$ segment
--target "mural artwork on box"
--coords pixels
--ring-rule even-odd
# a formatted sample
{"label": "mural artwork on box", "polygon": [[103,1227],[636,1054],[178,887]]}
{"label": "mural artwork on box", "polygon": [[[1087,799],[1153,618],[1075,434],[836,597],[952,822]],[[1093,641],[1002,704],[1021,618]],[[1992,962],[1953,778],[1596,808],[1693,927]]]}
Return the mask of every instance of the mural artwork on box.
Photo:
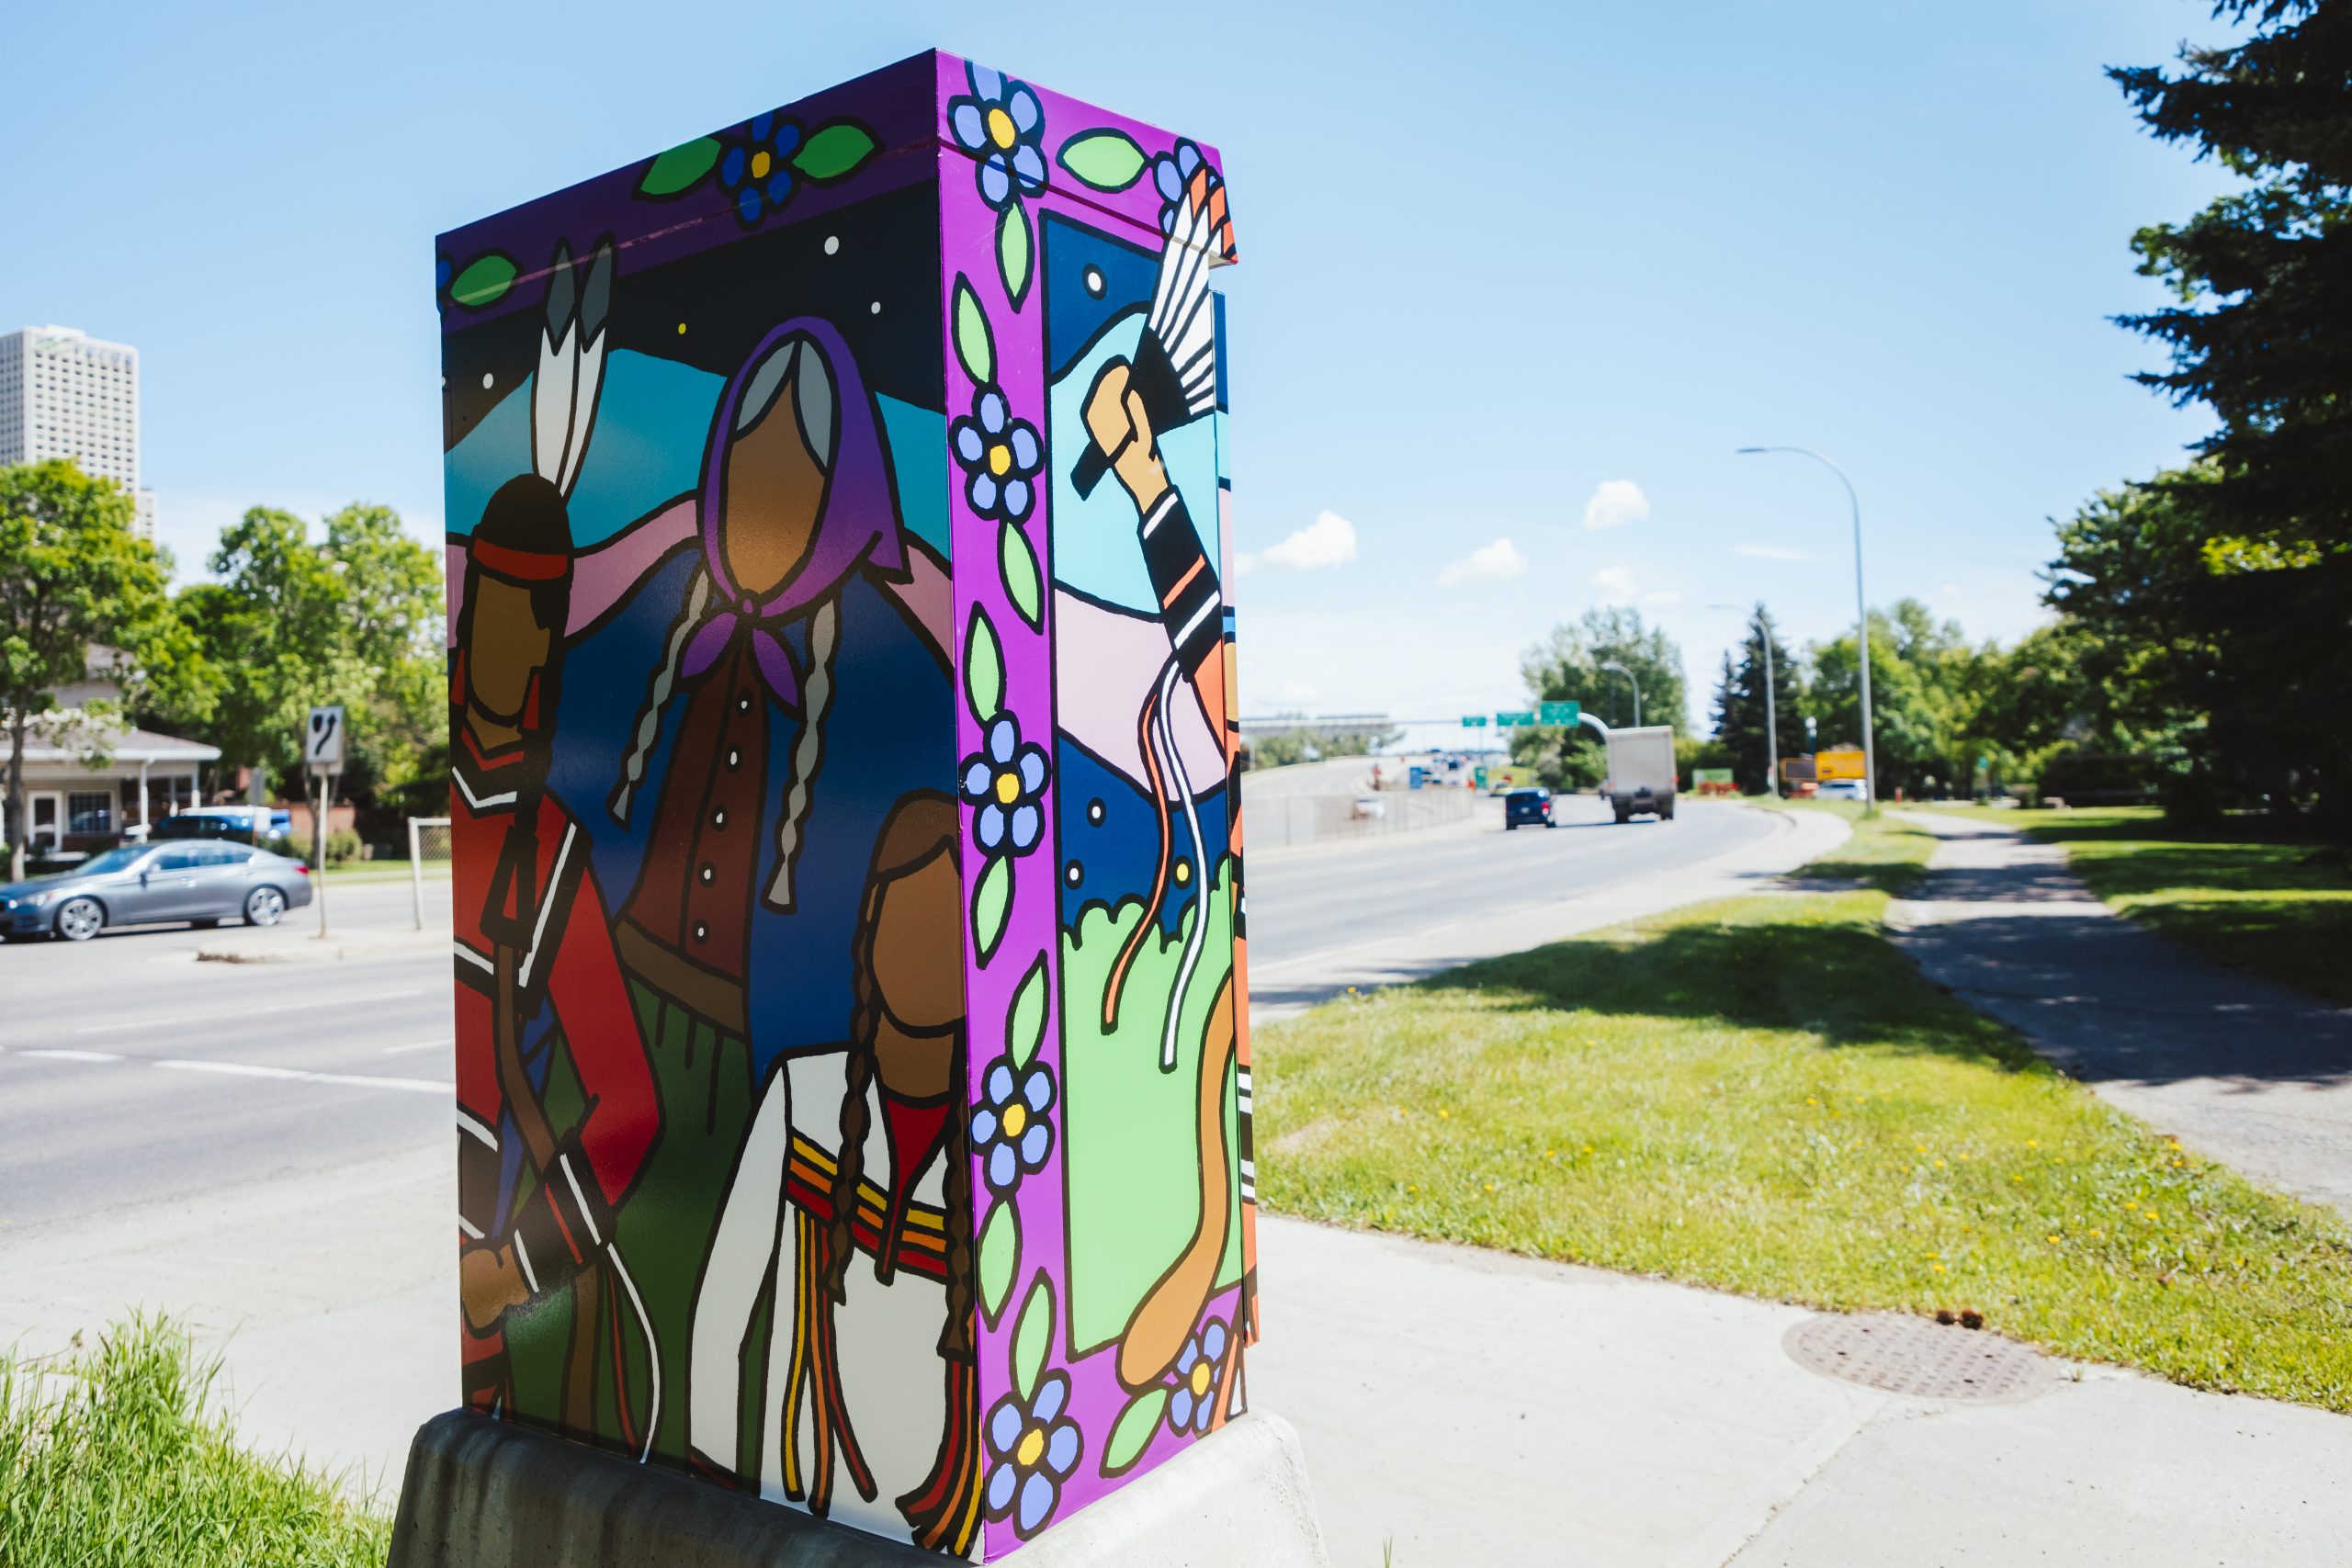
{"label": "mural artwork on box", "polygon": [[947,57],[926,55],[445,237],[441,265],[451,581],[462,1367],[469,1405],[929,1547],[992,1558],[1239,1413],[1255,1314],[1248,1053],[1225,531],[1222,322],[1208,269],[1234,254],[1221,175],[1204,149]]}

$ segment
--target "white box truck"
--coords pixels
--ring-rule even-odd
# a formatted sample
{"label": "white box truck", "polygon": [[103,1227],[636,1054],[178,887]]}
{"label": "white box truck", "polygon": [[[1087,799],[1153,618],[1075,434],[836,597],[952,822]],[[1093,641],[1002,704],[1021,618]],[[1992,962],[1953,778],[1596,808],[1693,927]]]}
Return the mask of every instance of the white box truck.
{"label": "white box truck", "polygon": [[1611,729],[1605,739],[1609,773],[1601,791],[1621,825],[1638,814],[1653,814],[1661,821],[1673,819],[1677,780],[1673,736],[1669,726]]}

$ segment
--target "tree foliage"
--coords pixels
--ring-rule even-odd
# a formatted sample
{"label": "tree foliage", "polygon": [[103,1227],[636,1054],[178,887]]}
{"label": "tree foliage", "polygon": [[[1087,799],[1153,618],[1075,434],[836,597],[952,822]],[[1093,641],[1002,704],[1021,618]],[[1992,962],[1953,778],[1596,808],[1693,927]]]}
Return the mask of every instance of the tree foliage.
{"label": "tree foliage", "polygon": [[2094,629],[2106,657],[2132,670],[2146,699],[2168,711],[2179,745],[2175,795],[2191,807],[2230,796],[2321,806],[2340,835],[2352,828],[2352,718],[2341,696],[2352,687],[2352,6],[2340,0],[2222,0],[2214,14],[2255,28],[2228,47],[2184,47],[2176,68],[2123,67],[2111,73],[2152,134],[2217,162],[2246,182],[2182,222],[2147,226],[2133,238],[2143,272],[2171,286],[2173,306],[2121,319],[2169,349],[2170,367],[2140,378],[2180,404],[2203,403],[2217,418],[2196,467],[2094,503],[2064,529],[2051,602]]}
{"label": "tree foliage", "polygon": [[[26,790],[23,758],[32,732],[56,705],[51,688],[83,678],[94,649],[111,647],[126,657],[116,668],[134,690],[148,685],[177,695],[188,688],[197,662],[192,645],[168,610],[168,561],[135,529],[135,502],[111,481],[85,475],[71,461],[53,460],[0,468],[0,709],[6,709],[7,787],[5,828],[12,881],[24,875]],[[189,700],[201,705],[201,686]]]}
{"label": "tree foliage", "polygon": [[[1781,756],[1792,755],[1805,750],[1800,668],[1764,606],[1757,605],[1736,661],[1727,651],[1714,693],[1714,739],[1724,748],[1738,787],[1748,794],[1767,791],[1776,761],[1770,752],[1771,728],[1776,722]],[[1770,669],[1773,703],[1770,714],[1765,701],[1768,662]],[[1766,660],[1766,638],[1770,637],[1770,660]]]}
{"label": "tree foliage", "polygon": [[[1625,675],[1600,668],[1610,662],[1624,664],[1639,685],[1643,723],[1683,727],[1687,690],[1679,648],[1662,629],[1646,626],[1638,612],[1626,606],[1591,608],[1575,622],[1562,624],[1521,657],[1521,677],[1536,701],[1573,701],[1611,727],[1634,723],[1632,688]],[[1512,730],[1510,745],[1513,763],[1534,767],[1539,781],[1555,789],[1594,788],[1607,773],[1604,750],[1588,727],[1524,727]]]}
{"label": "tree foliage", "polygon": [[302,520],[283,511],[256,506],[225,530],[208,564],[217,581],[188,585],[175,601],[179,620],[203,646],[215,677],[206,716],[160,709],[159,722],[176,722],[221,747],[224,766],[254,766],[288,794],[301,791],[300,736],[311,705],[341,702],[349,715],[344,793],[389,815],[437,813],[446,802],[447,757],[441,567],[430,549],[407,536],[391,509],[355,503],[327,517],[319,541]]}

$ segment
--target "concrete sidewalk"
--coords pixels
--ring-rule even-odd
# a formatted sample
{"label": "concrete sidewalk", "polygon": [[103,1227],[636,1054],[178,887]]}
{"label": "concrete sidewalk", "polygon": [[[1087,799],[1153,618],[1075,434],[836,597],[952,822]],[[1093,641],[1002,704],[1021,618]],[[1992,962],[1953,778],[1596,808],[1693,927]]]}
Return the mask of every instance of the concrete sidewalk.
{"label": "concrete sidewalk", "polygon": [[1921,897],[1891,905],[1889,921],[1900,943],[1929,976],[2020,1032],[2040,1050],[2109,1100],[2211,1157],[2352,1217],[2352,1012],[2332,1009],[2285,986],[2222,968],[2107,908],[2067,867],[2064,847],[2035,842],[2003,826],[1919,811],[1897,815],[1940,838]]}
{"label": "concrete sidewalk", "polygon": [[2337,1568],[2352,1557],[2352,1420],[2304,1407],[2198,1393],[2117,1370],[2050,1361],[2041,1393],[2018,1403],[1975,1404],[1904,1397],[1837,1382],[1800,1368],[1781,1342],[1809,1311],[1597,1270],[1271,1219],[1260,1226],[1269,1325],[1251,1366],[1252,1399],[1298,1427],[1334,1564],[1422,1566],[1658,1565],[1662,1568],[2007,1568],[2021,1563]]}
{"label": "concrete sidewalk", "polygon": [[[1816,1376],[1790,1359],[1781,1341],[1807,1311],[1647,1280],[1268,1218],[1260,1226],[1269,1325],[1250,1365],[1250,1401],[1298,1427],[1333,1563],[1423,1565],[1870,1565],[2238,1563],[2337,1568],[2352,1553],[2352,1421],[2301,1407],[2193,1393],[2125,1372],[2051,1363],[2042,1393],[2018,1404],[1968,1405],[1900,1397]],[[103,1230],[57,1225],[12,1233],[0,1273],[0,1340],[49,1351],[139,1303],[171,1307],[227,1351],[227,1383],[249,1446],[345,1471],[389,1507],[411,1434],[456,1398],[447,1159],[436,1150],[116,1216]]]}

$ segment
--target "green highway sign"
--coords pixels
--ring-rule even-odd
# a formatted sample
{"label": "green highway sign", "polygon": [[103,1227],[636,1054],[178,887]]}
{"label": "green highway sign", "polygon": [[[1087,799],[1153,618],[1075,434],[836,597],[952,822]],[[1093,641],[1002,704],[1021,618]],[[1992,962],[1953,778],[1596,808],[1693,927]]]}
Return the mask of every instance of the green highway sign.
{"label": "green highway sign", "polygon": [[1580,722],[1580,703],[1573,701],[1547,701],[1540,704],[1540,722],[1546,726],[1572,726]]}
{"label": "green highway sign", "polygon": [[1487,727],[1489,721],[1487,716],[1483,715],[1464,716],[1461,722],[1464,728],[1482,728]]}
{"label": "green highway sign", "polygon": [[1516,727],[1532,727],[1536,722],[1536,714],[1529,711],[1506,711],[1496,713],[1494,721],[1497,727],[1508,728]]}

